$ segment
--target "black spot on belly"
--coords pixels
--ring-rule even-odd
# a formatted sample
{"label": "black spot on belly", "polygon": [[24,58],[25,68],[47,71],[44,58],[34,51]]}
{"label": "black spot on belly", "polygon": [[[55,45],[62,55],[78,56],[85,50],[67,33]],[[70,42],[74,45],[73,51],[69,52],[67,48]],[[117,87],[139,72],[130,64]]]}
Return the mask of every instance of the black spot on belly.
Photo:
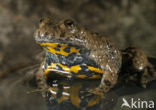
{"label": "black spot on belly", "polygon": [[69,61],[73,61],[76,55],[75,53],[70,53],[72,54],[68,54],[70,55],[66,57]]}
{"label": "black spot on belly", "polygon": [[60,46],[58,43],[57,48],[61,48],[61,44]]}
{"label": "black spot on belly", "polygon": [[57,69],[59,70],[63,70],[61,66],[57,65]]}
{"label": "black spot on belly", "polygon": [[111,86],[111,82],[108,80],[104,80],[104,82],[106,85],[107,86]]}
{"label": "black spot on belly", "polygon": [[87,66],[82,65],[80,66],[81,68],[82,73],[87,72],[85,73],[89,72],[89,68],[88,70]]}
{"label": "black spot on belly", "polygon": [[60,51],[60,48],[53,47],[53,49],[57,50],[55,51]]}
{"label": "black spot on belly", "polygon": [[65,52],[70,53],[70,47],[68,47],[64,49]]}

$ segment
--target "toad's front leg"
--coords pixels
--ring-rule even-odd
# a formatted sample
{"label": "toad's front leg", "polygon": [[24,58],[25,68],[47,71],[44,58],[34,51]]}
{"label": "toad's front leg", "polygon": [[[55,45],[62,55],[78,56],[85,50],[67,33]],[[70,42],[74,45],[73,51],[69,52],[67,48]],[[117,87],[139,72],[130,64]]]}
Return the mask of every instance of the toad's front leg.
{"label": "toad's front leg", "polygon": [[103,75],[99,86],[97,87],[95,91],[93,91],[95,94],[99,94],[103,96],[106,92],[107,92],[116,84],[118,77],[118,73],[120,69],[121,65],[121,55],[120,51],[116,50],[112,52],[111,50],[112,53],[115,52],[117,53],[112,54],[111,55],[108,50],[108,54],[109,53],[109,56],[103,53],[107,51],[107,50],[103,51],[104,50],[97,50],[99,51],[95,50],[97,51],[92,51],[91,56],[95,56],[94,59],[100,66],[103,71]]}
{"label": "toad's front leg", "polygon": [[108,63],[106,66],[106,70],[105,68],[104,73],[102,77],[100,85],[97,87],[94,93],[97,94],[99,94],[103,96],[106,92],[107,92],[116,84],[118,77],[118,71],[117,70],[112,63]]}
{"label": "toad's front leg", "polygon": [[44,76],[44,72],[42,67],[44,64],[44,62],[42,62],[40,67],[36,73],[36,80],[38,88],[38,89],[42,90],[41,91],[44,98],[45,93],[43,92],[46,90],[47,86]]}

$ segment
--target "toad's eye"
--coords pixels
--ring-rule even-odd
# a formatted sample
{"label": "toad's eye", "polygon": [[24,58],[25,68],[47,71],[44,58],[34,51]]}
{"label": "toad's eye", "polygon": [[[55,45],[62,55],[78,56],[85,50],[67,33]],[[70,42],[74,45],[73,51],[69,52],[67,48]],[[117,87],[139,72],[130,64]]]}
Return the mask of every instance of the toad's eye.
{"label": "toad's eye", "polygon": [[69,19],[64,21],[64,25],[68,28],[72,28],[74,25],[74,21],[73,21]]}

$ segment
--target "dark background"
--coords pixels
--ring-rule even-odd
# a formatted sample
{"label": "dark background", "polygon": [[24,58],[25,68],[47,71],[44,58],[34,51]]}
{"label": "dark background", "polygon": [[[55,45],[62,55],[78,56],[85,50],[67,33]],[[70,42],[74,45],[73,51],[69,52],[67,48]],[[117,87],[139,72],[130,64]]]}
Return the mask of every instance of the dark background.
{"label": "dark background", "polygon": [[100,32],[107,36],[111,37],[113,41],[117,44],[119,48],[123,48],[130,44],[134,44],[142,48],[148,56],[156,57],[156,53],[155,49],[156,45],[156,0],[0,0],[0,68],[6,65],[10,66],[14,65],[18,63],[23,63],[24,60],[27,61],[31,60],[38,52],[37,46],[38,48],[39,46],[35,44],[33,37],[34,31],[38,25],[39,20],[43,17],[51,16],[57,19],[72,18],[82,25],[94,31]]}

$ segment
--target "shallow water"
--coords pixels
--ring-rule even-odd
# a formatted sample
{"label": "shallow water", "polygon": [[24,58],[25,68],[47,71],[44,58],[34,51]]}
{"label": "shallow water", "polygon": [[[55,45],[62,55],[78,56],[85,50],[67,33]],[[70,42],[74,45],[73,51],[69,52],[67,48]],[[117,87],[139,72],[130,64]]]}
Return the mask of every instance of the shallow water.
{"label": "shallow water", "polygon": [[[141,88],[134,85],[121,85],[123,86],[118,85],[116,86],[107,93],[104,98],[102,98],[93,94],[87,91],[91,88],[93,89],[98,86],[98,81],[67,81],[63,81],[55,82],[48,90],[45,94],[46,94],[46,98],[43,98],[40,92],[30,92],[34,90],[36,89],[34,87],[30,87],[30,85],[21,84],[21,83],[17,77],[11,77],[6,79],[8,80],[2,80],[0,86],[0,92],[1,96],[0,101],[0,110],[28,110],[26,109],[33,110],[124,110],[129,108],[125,107],[121,108],[121,106],[123,102],[122,98],[124,98],[130,103],[131,98],[135,98],[135,100],[139,100],[137,99],[148,101],[152,100],[152,101],[156,102],[156,82],[154,82],[150,83],[146,89]],[[30,93],[28,94],[29,91]]]}
{"label": "shallow water", "polygon": [[129,108],[127,107],[120,108],[123,103],[123,98],[124,98],[131,103],[131,99],[134,98],[134,101],[140,100],[147,101],[151,101],[151,100],[155,102],[156,100],[156,94],[155,96],[156,88],[156,82],[152,82],[148,88],[146,89],[141,88],[133,85],[125,85],[119,86],[119,85],[115,87],[109,92],[107,94],[106,93],[104,98],[101,97],[96,95],[89,92],[87,91],[90,89],[95,89],[96,86],[97,88],[98,82],[99,81],[84,81],[86,82],[80,81],[75,82],[60,82],[56,84],[54,84],[54,86],[50,88],[48,94],[47,92],[46,102],[48,110],[93,110],[124,110]]}
{"label": "shallow water", "polygon": [[[96,80],[86,80],[88,81],[80,80],[70,80],[66,79],[62,80],[54,80],[48,83],[50,87],[49,87],[45,93],[46,98],[42,98],[41,91],[37,91],[35,79],[33,78],[28,81],[22,81],[23,75],[15,73],[1,79],[0,82],[0,110],[54,110],[134,110],[132,109],[140,110],[144,110],[149,107],[148,106],[150,104],[149,100],[154,102],[154,105],[156,102],[156,81],[153,81],[148,84],[146,89],[142,88],[131,82],[126,84],[119,80],[118,79],[118,84],[109,91],[103,98],[94,94],[88,91],[93,90],[99,85],[100,81]],[[121,107],[123,103],[123,98],[127,101],[130,106],[132,100],[137,102],[136,103],[136,107],[141,107],[139,108],[133,108],[133,109],[125,106]],[[143,102],[141,101],[145,101],[147,102],[147,108],[145,105],[142,109],[140,104]],[[151,110],[153,109],[148,109]]]}

